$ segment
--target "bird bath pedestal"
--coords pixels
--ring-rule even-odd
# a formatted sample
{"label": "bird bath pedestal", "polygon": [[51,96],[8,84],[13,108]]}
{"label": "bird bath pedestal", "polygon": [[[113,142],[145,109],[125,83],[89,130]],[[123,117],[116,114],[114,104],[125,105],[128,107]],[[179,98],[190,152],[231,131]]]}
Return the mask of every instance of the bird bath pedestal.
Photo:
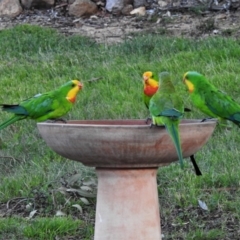
{"label": "bird bath pedestal", "polygon": [[[98,181],[97,202],[95,220],[95,240],[161,240],[161,235],[160,218],[156,177],[158,167],[164,166],[178,160],[176,151],[164,127],[157,128],[146,125],[144,120],[84,120],[80,121],[70,121],[66,123],[38,123],[38,128],[41,135],[49,147],[59,154],[69,159],[78,161],[88,166],[96,167]],[[207,141],[211,135],[216,125],[216,120],[211,121],[201,122],[201,120],[182,120],[180,127],[180,133],[183,155],[185,158],[197,152]]]}

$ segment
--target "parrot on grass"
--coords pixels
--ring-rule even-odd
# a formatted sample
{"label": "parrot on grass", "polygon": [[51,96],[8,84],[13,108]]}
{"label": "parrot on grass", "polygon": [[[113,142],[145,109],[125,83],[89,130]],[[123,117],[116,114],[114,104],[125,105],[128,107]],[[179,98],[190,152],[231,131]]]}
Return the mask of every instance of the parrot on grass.
{"label": "parrot on grass", "polygon": [[75,103],[78,92],[82,89],[83,85],[80,81],[76,80],[72,80],[59,87],[58,89],[42,94],[38,94],[31,98],[25,100],[18,104],[11,105],[9,104],[0,104],[2,111],[10,112],[14,114],[11,118],[0,125],[0,130],[1,130],[17,121],[24,119],[32,119],[38,122],[49,120],[55,120],[59,119],[68,112],[70,111],[74,103]]}
{"label": "parrot on grass", "polygon": [[212,118],[217,118],[231,121],[239,127],[240,127],[240,104],[234,101],[231,97],[219,90],[207,80],[204,76],[197,72],[193,71],[189,71],[184,74],[183,79],[184,83],[185,83],[190,94],[190,97],[194,105],[201,111]]}
{"label": "parrot on grass", "polygon": [[180,120],[183,116],[184,112],[184,107],[182,99],[178,95],[175,90],[175,88],[172,82],[170,73],[166,72],[161,72],[159,76],[159,83],[161,87],[158,90],[152,97],[149,104],[149,110],[151,114],[153,122],[153,125],[159,126],[163,125],[165,126],[170,137],[176,149],[181,167],[184,168],[183,162],[183,158],[182,154],[180,138],[179,133],[179,126]]}

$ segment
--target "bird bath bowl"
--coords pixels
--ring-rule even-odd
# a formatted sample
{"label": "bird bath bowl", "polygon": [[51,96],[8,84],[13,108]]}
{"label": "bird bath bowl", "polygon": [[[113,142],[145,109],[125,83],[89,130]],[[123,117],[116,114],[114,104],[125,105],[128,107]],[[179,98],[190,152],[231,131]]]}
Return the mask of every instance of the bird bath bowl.
{"label": "bird bath bowl", "polygon": [[[173,144],[164,127],[155,128],[151,128],[145,122],[145,120],[77,120],[64,123],[50,123],[46,122],[37,124],[41,135],[49,147],[57,153],[66,158],[80,162],[87,166],[96,167],[98,182],[97,202],[95,220],[95,229],[94,240],[161,240],[160,218],[156,177],[158,167],[164,166],[178,160],[177,154]],[[179,126],[182,150],[184,158],[188,157],[195,153],[205,144],[212,134],[216,124],[216,120],[211,120],[204,122],[200,120],[182,120]]]}

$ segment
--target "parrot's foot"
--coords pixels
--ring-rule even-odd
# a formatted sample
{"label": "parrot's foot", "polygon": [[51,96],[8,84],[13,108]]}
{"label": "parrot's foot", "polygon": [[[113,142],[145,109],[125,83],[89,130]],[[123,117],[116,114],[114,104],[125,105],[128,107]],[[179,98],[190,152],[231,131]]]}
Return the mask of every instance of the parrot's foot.
{"label": "parrot's foot", "polygon": [[58,118],[60,119],[55,119],[55,122],[61,121],[59,122],[67,123],[67,120],[66,120],[62,118]]}
{"label": "parrot's foot", "polygon": [[158,125],[151,123],[150,126],[150,128],[165,128],[165,126],[163,125]]}
{"label": "parrot's foot", "polygon": [[203,122],[204,122],[213,118],[205,118],[200,121]]}
{"label": "parrot's foot", "polygon": [[228,130],[231,130],[233,126],[233,123],[224,119],[219,118],[218,121],[218,125],[222,128],[224,128]]}
{"label": "parrot's foot", "polygon": [[192,110],[188,108],[184,108],[184,112],[191,112]]}
{"label": "parrot's foot", "polygon": [[219,126],[227,129],[230,130],[232,129],[232,126],[227,123],[226,124],[224,123],[220,123],[222,122],[218,123]]}
{"label": "parrot's foot", "polygon": [[67,121],[66,120],[62,118],[60,118],[56,119],[49,120],[47,121],[53,123],[60,122],[67,123]]}
{"label": "parrot's foot", "polygon": [[146,124],[148,124],[148,121],[152,121],[152,118],[151,117],[147,117],[145,121]]}

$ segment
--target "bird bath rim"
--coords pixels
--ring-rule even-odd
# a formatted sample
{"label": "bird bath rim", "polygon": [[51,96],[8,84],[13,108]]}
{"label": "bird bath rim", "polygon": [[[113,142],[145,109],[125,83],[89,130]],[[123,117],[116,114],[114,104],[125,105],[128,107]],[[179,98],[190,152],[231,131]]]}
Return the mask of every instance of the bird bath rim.
{"label": "bird bath rim", "polygon": [[[165,128],[166,127],[154,127],[150,128],[150,124],[146,124],[145,119],[127,119],[125,120],[75,120],[64,123],[38,123],[38,128],[43,138],[49,147],[63,157],[80,162],[87,166],[102,168],[148,168],[164,166],[178,160],[177,154],[174,146]],[[200,149],[207,141],[210,137],[216,125],[216,120],[208,120],[202,123],[200,119],[183,119],[179,126],[183,156],[186,158],[192,155]]]}
{"label": "bird bath rim", "polygon": [[[82,127],[104,127],[109,126],[117,128],[121,127],[132,128],[136,128],[142,127],[149,128],[150,124],[146,123],[146,119],[101,119],[97,120],[69,120],[65,122],[53,122],[49,121],[36,123],[39,125],[45,125],[60,126],[60,125]],[[217,119],[213,118],[211,119],[207,119],[203,122],[202,123],[202,119],[182,119],[180,123],[180,125],[186,125],[184,124],[192,125],[199,124],[199,123],[203,124],[216,123]]]}

